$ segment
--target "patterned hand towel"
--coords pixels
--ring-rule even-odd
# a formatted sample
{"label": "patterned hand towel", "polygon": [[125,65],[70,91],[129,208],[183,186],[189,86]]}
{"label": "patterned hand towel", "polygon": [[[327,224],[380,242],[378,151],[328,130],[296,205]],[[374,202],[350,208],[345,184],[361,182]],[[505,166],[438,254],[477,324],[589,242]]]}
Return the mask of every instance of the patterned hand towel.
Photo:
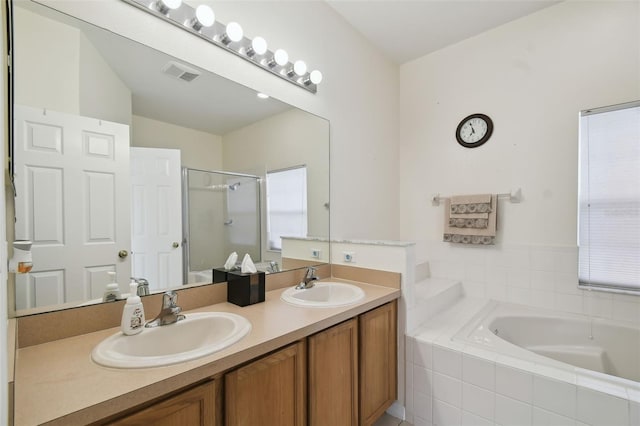
{"label": "patterned hand towel", "polygon": [[485,194],[480,195],[473,195],[455,196],[445,200],[445,217],[443,241],[456,243],[489,245],[495,243],[497,215],[497,195]]}

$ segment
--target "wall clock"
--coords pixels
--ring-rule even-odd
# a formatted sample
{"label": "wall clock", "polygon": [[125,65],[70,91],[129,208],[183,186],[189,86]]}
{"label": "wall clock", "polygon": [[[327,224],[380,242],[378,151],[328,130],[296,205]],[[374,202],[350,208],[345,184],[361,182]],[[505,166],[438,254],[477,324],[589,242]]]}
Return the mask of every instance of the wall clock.
{"label": "wall clock", "polygon": [[468,148],[474,148],[482,145],[491,137],[493,130],[493,123],[490,117],[484,114],[475,113],[466,117],[458,124],[456,131],[456,138],[459,144]]}

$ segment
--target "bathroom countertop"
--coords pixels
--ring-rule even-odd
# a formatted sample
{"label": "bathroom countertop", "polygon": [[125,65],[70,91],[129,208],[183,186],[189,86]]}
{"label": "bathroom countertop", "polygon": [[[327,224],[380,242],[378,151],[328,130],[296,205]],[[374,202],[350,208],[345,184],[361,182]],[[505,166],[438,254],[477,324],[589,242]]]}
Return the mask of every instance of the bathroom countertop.
{"label": "bathroom countertop", "polygon": [[236,366],[365,312],[400,297],[400,290],[392,288],[336,279],[356,285],[365,290],[365,298],[360,302],[346,307],[330,308],[305,308],[291,305],[279,299],[285,288],[267,292],[265,302],[245,307],[241,307],[225,302],[185,312],[198,312],[219,311],[236,313],[248,319],[252,325],[252,331],[237,343],[226,349],[202,358],[170,366],[138,369],[116,369],[99,366],[92,361],[90,353],[97,344],[107,337],[118,332],[118,327],[23,348],[16,350],[14,416],[16,425],[57,424],[64,425],[87,424],[118,413],[228,370]]}

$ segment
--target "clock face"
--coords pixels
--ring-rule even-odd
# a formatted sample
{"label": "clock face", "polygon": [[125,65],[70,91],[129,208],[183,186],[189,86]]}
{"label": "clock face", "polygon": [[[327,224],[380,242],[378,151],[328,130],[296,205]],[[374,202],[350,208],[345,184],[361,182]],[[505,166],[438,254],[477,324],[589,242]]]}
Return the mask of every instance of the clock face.
{"label": "clock face", "polygon": [[479,146],[486,142],[492,134],[493,124],[490,118],[483,114],[472,114],[461,121],[456,130],[456,137],[459,143],[464,146],[470,148]]}

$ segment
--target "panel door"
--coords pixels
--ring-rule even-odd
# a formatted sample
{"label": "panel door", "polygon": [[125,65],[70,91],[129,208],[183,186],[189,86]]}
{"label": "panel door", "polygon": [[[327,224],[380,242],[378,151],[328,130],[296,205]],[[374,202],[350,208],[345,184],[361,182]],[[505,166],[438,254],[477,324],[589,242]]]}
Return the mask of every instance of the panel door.
{"label": "panel door", "polygon": [[359,376],[360,424],[369,426],[373,424],[397,398],[397,309],[396,300],[359,316],[359,343],[360,365]]}
{"label": "panel door", "polygon": [[182,268],[182,248],[181,163],[180,150],[131,147],[131,204],[133,276],[147,279],[151,290],[165,289],[183,283]]}
{"label": "panel door", "polygon": [[355,318],[309,337],[308,342],[308,363],[309,397],[308,402],[309,426],[354,426],[358,425],[358,322]]}
{"label": "panel door", "polygon": [[86,300],[101,297],[109,278],[107,271],[115,271],[122,290],[126,289],[130,274],[129,257],[121,258],[117,255],[120,250],[129,251],[130,241],[129,196],[129,126],[92,118],[15,105],[15,160],[16,210],[15,239],[31,240],[34,266],[30,274],[18,275],[16,284],[17,310],[53,304]]}
{"label": "panel door", "polygon": [[306,364],[305,343],[301,341],[264,357],[225,375],[225,412],[227,426],[301,426],[306,425]]}
{"label": "panel door", "polygon": [[216,404],[217,392],[216,381],[211,381],[191,389],[123,418],[107,424],[118,426],[139,426],[143,425],[164,426],[216,426],[221,424],[220,412]]}

